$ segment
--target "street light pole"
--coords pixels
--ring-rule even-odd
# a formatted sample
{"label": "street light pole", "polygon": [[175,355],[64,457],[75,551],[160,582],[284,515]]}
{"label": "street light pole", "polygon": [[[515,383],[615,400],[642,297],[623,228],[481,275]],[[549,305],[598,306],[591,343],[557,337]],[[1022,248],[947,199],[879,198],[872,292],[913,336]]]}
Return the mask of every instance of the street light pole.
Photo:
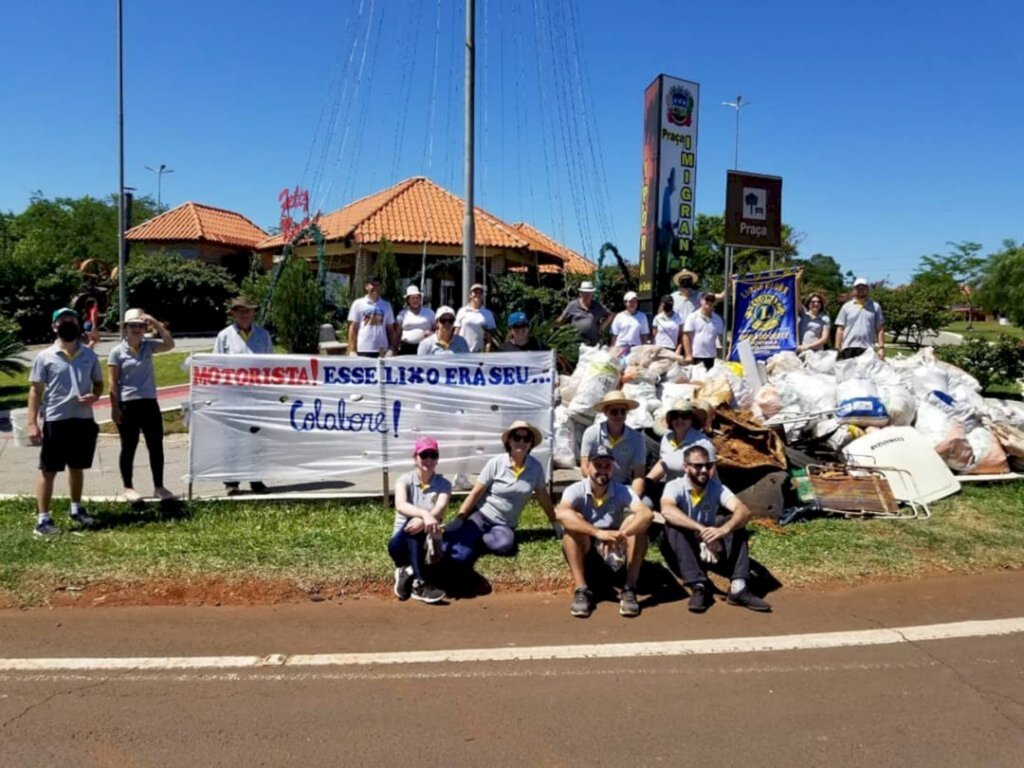
{"label": "street light pole", "polygon": [[734,170],[738,170],[738,153],[739,141],[740,119],[740,112],[743,107],[749,106],[751,102],[743,102],[741,95],[737,95],[735,102],[722,102],[722,105],[735,109],[735,129],[734,152]]}
{"label": "street light pole", "polygon": [[157,174],[158,182],[158,212],[162,207],[162,175],[165,173],[173,173],[174,171],[162,163],[155,169],[149,166],[145,166],[146,169]]}
{"label": "street light pole", "polygon": [[123,336],[125,332],[123,320],[126,312],[126,252],[125,231],[126,227],[125,214],[124,153],[124,99],[123,76],[123,0],[117,0],[117,65],[118,109],[118,170],[119,174],[118,195],[118,306],[120,316],[118,326]]}

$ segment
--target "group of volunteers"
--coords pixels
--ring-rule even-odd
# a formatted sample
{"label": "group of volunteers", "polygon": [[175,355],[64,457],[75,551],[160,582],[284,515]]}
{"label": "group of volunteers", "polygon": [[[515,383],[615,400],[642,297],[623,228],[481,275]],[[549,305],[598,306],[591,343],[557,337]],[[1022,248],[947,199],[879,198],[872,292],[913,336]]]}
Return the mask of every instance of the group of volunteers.
{"label": "group of volunteers", "polygon": [[529,422],[515,421],[501,434],[504,452],[490,459],[453,517],[445,521],[453,486],[437,472],[442,449],[434,438],[422,435],[413,446],[414,469],[400,478],[396,486],[394,527],[387,548],[395,566],[394,595],[438,604],[447,598],[437,581],[466,585],[475,559],[486,554],[509,556],[516,553],[516,530],[527,502],[534,498],[558,534],[574,585],[570,614],[584,619],[595,607],[595,584],[622,585],[617,594],[620,615],[633,618],[641,613],[636,587],[649,540],[655,532],[655,508],[664,518],[664,554],[689,591],[689,611],[702,613],[712,604],[714,591],[707,576],[710,569],[731,579],[726,602],[760,612],[770,611],[770,605],[752,592],[748,584],[750,568],[746,524],[752,512],[717,479],[715,448],[702,427],[706,415],[690,401],[677,401],[665,416],[669,429],[662,442],[659,460],[645,477],[647,458],[643,435],[625,425],[626,414],[640,404],[618,392],[610,392],[595,407],[605,418],[585,431],[581,452],[581,479],[565,488],[557,504],[550,497],[543,465],[530,454],[541,442],[541,432]]}
{"label": "group of volunteers", "polygon": [[397,354],[422,356],[500,351],[542,351],[548,348],[530,334],[529,319],[523,311],[512,312],[508,317],[509,336],[504,342],[496,341],[493,336],[497,328],[494,313],[485,306],[485,286],[478,283],[472,285],[469,294],[469,302],[457,311],[446,305],[434,310],[424,305],[422,293],[417,285],[410,285],[405,292],[406,305],[396,315],[390,302],[380,295],[381,280],[371,276],[365,283],[365,295],[354,301],[348,312],[348,354],[374,358]]}

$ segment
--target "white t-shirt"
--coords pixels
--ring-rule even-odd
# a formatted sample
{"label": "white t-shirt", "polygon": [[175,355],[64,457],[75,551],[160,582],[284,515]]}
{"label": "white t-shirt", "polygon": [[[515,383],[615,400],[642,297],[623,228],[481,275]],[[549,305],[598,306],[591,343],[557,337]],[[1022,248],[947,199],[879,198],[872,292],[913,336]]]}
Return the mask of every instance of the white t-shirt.
{"label": "white t-shirt", "polygon": [[713,313],[710,318],[706,318],[701,311],[692,312],[685,322],[683,327],[684,333],[693,333],[692,346],[692,356],[696,358],[712,358],[717,356],[716,339],[724,335],[724,325],[722,320],[718,315]]}
{"label": "white t-shirt", "polygon": [[666,316],[660,312],[654,317],[653,322],[655,333],[654,344],[666,348],[674,350],[678,346],[681,327],[684,321],[677,312],[673,312],[670,316]]}
{"label": "white t-shirt", "polygon": [[610,331],[616,338],[616,347],[628,347],[639,346],[642,342],[642,337],[649,335],[650,331],[646,315],[639,311],[632,314],[627,311],[618,312],[611,325]]}
{"label": "white t-shirt", "polygon": [[418,344],[432,332],[435,319],[434,312],[430,309],[422,306],[417,314],[407,307],[399,312],[397,322],[401,329],[401,341],[410,344]]}
{"label": "white t-shirt", "polygon": [[351,306],[348,317],[349,322],[358,322],[357,339],[357,352],[383,352],[389,348],[389,342],[387,328],[395,323],[392,307],[388,301],[379,298],[374,302],[367,297],[363,297],[354,301]]}
{"label": "white t-shirt", "polygon": [[687,297],[684,297],[681,292],[678,290],[671,294],[673,301],[673,311],[682,318],[684,323],[688,316],[699,309],[701,297],[698,291],[692,289]]}
{"label": "white t-shirt", "polygon": [[486,308],[474,309],[471,305],[467,305],[458,310],[455,321],[457,333],[465,339],[469,347],[470,352],[483,352],[485,343],[485,330],[495,330],[496,324],[492,312]]}

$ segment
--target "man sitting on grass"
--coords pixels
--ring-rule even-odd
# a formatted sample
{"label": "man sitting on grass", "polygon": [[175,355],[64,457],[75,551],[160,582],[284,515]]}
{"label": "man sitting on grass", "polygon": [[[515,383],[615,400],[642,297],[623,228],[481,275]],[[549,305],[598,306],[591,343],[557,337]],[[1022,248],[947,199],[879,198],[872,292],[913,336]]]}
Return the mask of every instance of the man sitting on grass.
{"label": "man sitting on grass", "polygon": [[571,609],[572,616],[584,618],[591,614],[593,596],[588,584],[588,572],[596,577],[595,570],[616,573],[625,565],[624,585],[620,595],[620,615],[631,618],[640,614],[640,608],[636,598],[636,585],[647,544],[646,532],[654,515],[630,487],[612,479],[617,465],[610,448],[598,442],[591,448],[588,457],[587,478],[570,485],[564,492],[555,513],[557,521],[564,527],[563,550],[575,583],[575,591]]}
{"label": "man sitting on grass", "polygon": [[661,503],[661,512],[665,519],[665,541],[678,566],[681,577],[690,591],[689,610],[696,613],[704,612],[710,606],[710,586],[707,575],[709,568],[730,577],[731,581],[727,602],[761,612],[771,611],[770,605],[753,594],[747,586],[749,571],[748,533],[744,527],[752,512],[717,478],[715,470],[715,449],[709,442],[701,441],[686,448],[683,455],[685,474],[666,485]]}

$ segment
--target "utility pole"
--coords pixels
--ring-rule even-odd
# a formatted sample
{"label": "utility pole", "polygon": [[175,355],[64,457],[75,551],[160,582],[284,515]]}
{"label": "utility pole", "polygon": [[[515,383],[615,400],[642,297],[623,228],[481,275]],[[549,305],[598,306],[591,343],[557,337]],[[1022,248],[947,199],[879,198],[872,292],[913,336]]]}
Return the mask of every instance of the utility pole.
{"label": "utility pole", "polygon": [[743,102],[741,95],[737,95],[735,102],[722,102],[722,106],[727,106],[735,109],[735,129],[734,152],[734,164],[733,169],[738,171],[738,152],[739,142],[740,120],[740,112],[743,107],[749,106],[751,102]]}
{"label": "utility pole", "polygon": [[158,184],[158,196],[157,201],[158,205],[157,207],[159,212],[162,207],[162,175],[166,173],[171,173],[175,172],[164,164],[160,164],[157,169],[146,165],[145,169],[154,173],[157,174]]}
{"label": "utility pole", "polygon": [[123,0],[117,0],[117,55],[118,119],[118,168],[119,174],[118,195],[119,199],[118,212],[118,271],[119,327],[123,336],[125,331],[123,322],[127,306],[126,283],[126,252],[125,231],[126,227],[125,214],[124,153],[124,99],[123,76]]}
{"label": "utility pole", "polygon": [[466,203],[463,235],[464,241],[464,248],[462,272],[463,303],[468,305],[470,297],[470,287],[475,281],[475,243],[474,210],[474,84],[475,58],[475,0],[466,0],[466,41],[465,64],[465,199]]}

